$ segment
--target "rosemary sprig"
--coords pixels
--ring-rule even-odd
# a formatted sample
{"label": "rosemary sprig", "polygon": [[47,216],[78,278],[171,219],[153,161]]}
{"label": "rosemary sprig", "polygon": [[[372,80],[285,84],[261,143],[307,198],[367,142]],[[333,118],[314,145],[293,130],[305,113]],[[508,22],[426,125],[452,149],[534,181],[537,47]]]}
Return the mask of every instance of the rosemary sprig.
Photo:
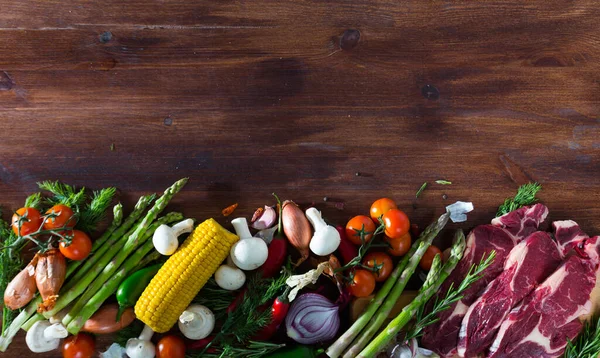
{"label": "rosemary sprig", "polygon": [[416,198],[420,198],[419,197],[426,188],[428,184],[427,182],[424,182],[416,193],[415,196]]}
{"label": "rosemary sprig", "polygon": [[515,196],[514,197],[505,199],[504,203],[499,207],[496,216],[498,217],[527,205],[537,202],[536,194],[542,189],[541,185],[537,183],[527,183],[519,187]]}
{"label": "rosemary sprig", "polygon": [[435,301],[432,310],[427,314],[425,314],[425,305],[421,305],[416,315],[416,322],[410,330],[406,334],[405,341],[408,341],[421,335],[424,328],[438,321],[439,317],[437,317],[439,313],[448,309],[449,309],[452,304],[462,299],[464,291],[468,289],[471,285],[482,277],[482,273],[491,265],[495,258],[496,252],[492,251],[486,256],[485,254],[480,260],[479,264],[472,265],[469,271],[456,289],[451,284],[444,298],[440,300],[438,296]]}
{"label": "rosemary sprig", "polygon": [[564,358],[595,358],[600,350],[600,316],[591,319],[585,323],[584,328],[575,341],[569,340],[565,351]]}
{"label": "rosemary sprig", "polygon": [[56,181],[45,181],[37,183],[41,190],[48,191],[54,195],[46,199],[50,205],[63,204],[73,208],[77,207],[84,203],[86,199],[85,188],[77,190],[72,186]]}
{"label": "rosemary sprig", "polygon": [[76,226],[83,231],[90,233],[95,230],[98,223],[105,218],[106,212],[109,207],[116,192],[116,188],[110,187],[98,191],[94,191],[92,199],[80,213],[80,216]]}

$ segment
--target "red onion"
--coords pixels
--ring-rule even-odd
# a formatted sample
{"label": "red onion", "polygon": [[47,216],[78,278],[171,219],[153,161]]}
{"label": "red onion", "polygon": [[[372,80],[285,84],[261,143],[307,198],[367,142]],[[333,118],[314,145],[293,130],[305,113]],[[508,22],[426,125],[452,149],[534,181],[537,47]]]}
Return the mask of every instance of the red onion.
{"label": "red onion", "polygon": [[295,341],[302,344],[312,344],[329,340],[334,338],[339,328],[340,323],[339,314],[339,307],[320,294],[312,293],[307,293],[298,297],[293,303],[285,320],[287,335]]}

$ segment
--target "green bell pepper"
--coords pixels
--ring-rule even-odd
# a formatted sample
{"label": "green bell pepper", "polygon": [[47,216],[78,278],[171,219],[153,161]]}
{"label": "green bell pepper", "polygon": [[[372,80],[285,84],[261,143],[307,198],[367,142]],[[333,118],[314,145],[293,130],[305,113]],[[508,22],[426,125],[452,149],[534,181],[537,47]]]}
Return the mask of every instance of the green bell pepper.
{"label": "green bell pepper", "polygon": [[119,310],[117,316],[117,321],[119,320],[122,313],[126,308],[134,306],[144,290],[156,274],[163,264],[162,263],[144,268],[137,271],[123,281],[118,288],[116,292],[116,296],[119,306]]}

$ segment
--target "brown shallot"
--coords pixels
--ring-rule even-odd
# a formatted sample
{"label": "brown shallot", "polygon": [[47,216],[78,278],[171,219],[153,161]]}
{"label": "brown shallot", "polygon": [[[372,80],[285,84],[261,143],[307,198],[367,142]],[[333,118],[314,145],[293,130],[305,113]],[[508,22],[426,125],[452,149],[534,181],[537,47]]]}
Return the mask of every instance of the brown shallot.
{"label": "brown shallot", "polygon": [[290,243],[300,252],[301,256],[300,260],[295,264],[298,265],[307,259],[309,255],[309,246],[312,235],[310,224],[303,211],[291,200],[286,200],[282,205],[282,220],[283,230]]}
{"label": "brown shallot", "polygon": [[30,302],[36,293],[36,289],[35,268],[38,261],[38,254],[32,260],[22,271],[18,273],[8,285],[4,293],[4,302],[6,306],[12,310],[22,308]]}
{"label": "brown shallot", "polygon": [[66,262],[64,256],[56,249],[52,249],[44,253],[40,254],[35,272],[35,280],[39,291],[43,301],[38,308],[38,312],[44,312],[53,308],[57,298],[58,298],[58,293],[64,282],[66,273]]}

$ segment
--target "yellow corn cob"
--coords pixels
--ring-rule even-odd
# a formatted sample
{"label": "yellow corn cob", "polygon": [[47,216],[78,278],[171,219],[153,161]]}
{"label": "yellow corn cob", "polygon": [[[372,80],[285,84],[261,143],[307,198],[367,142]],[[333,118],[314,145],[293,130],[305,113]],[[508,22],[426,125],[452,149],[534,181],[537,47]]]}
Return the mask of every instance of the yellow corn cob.
{"label": "yellow corn cob", "polygon": [[147,286],[135,305],[135,313],[137,317],[154,331],[160,333],[167,332],[177,321],[180,315],[184,311],[229,253],[233,244],[239,240],[238,236],[226,230],[213,219],[208,219],[198,226],[175,253],[170,257]]}

